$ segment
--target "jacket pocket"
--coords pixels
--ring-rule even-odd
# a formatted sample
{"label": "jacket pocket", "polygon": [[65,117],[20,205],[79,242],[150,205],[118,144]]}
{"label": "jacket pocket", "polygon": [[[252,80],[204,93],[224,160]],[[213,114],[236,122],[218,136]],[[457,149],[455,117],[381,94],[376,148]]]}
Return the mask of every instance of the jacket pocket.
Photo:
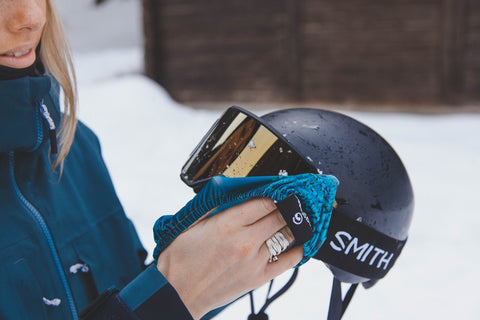
{"label": "jacket pocket", "polygon": [[[0,253],[0,319],[47,319],[47,307],[44,300],[45,298],[49,302],[53,301],[52,297],[45,297],[40,286],[27,257],[22,254],[22,243],[2,249]],[[36,266],[41,269],[44,266]],[[59,301],[55,299],[54,303]]]}
{"label": "jacket pocket", "polygon": [[99,222],[91,229],[76,239],[74,245],[76,253],[80,262],[88,265],[90,275],[98,295],[107,289],[114,287],[120,290],[137,275],[142,271],[144,252],[143,248],[139,245],[139,241],[135,232],[132,232],[132,227],[129,220],[122,215],[118,214],[112,214],[111,216]]}

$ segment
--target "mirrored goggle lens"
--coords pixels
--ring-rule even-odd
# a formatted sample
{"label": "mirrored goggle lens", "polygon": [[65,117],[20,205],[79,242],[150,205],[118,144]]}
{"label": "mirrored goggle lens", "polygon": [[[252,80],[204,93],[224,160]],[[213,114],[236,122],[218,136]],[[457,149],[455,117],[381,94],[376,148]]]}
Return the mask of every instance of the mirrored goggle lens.
{"label": "mirrored goggle lens", "polygon": [[222,116],[213,126],[194,151],[182,170],[182,179],[190,186],[201,184],[215,175],[223,175],[229,177],[263,176],[272,175],[291,175],[310,172],[317,173],[318,171],[315,167],[306,161],[273,130],[260,122],[259,118],[238,107],[231,107]]}

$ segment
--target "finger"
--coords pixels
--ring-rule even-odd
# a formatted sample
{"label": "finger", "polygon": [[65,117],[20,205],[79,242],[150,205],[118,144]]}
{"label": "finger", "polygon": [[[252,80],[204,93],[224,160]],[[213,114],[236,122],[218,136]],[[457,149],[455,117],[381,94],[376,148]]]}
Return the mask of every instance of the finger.
{"label": "finger", "polygon": [[292,245],[293,244],[295,240],[294,236],[292,232],[288,226],[284,226],[281,230],[278,231],[281,232],[286,237],[290,245]]}
{"label": "finger", "polygon": [[248,200],[233,207],[228,209],[231,212],[228,214],[232,214],[237,215],[241,224],[247,226],[253,224],[264,217],[272,212],[276,207],[272,199],[266,198],[254,198]]}
{"label": "finger", "polygon": [[[263,255],[266,257],[267,261],[271,259],[273,255],[279,255],[283,252],[287,251],[293,246],[294,242],[294,237],[287,225],[270,237],[263,243],[261,250]],[[277,234],[281,234],[287,242],[286,244],[282,238],[283,237],[277,238]],[[269,246],[273,247],[270,250]]]}
{"label": "finger", "polygon": [[268,263],[268,260],[265,265],[265,275],[267,279],[272,279],[278,276],[287,270],[292,268],[298,264],[302,260],[303,256],[303,246],[297,246],[285,252],[278,256],[278,260],[275,262]]}
{"label": "finger", "polygon": [[283,217],[278,210],[274,210],[274,211],[265,216],[256,222],[251,226],[252,230],[252,233],[259,236],[261,241],[265,241],[273,236],[277,231],[282,229],[287,225]]}

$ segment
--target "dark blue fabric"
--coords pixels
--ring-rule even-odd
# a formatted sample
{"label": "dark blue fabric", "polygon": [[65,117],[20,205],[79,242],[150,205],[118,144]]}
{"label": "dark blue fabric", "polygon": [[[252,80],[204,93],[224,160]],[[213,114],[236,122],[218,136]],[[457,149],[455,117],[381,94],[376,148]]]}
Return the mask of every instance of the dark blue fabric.
{"label": "dark blue fabric", "polygon": [[135,310],[140,306],[161,288],[167,284],[168,282],[164,276],[159,272],[155,265],[152,264],[133,281],[123,288],[120,294],[122,298],[127,304],[131,309]]}
{"label": "dark blue fabric", "polygon": [[[143,318],[138,318],[135,314],[125,303],[118,294],[107,301],[103,307],[99,309],[98,313],[93,316],[90,320],[134,320],[145,319]],[[157,318],[158,320],[158,313]]]}
{"label": "dark blue fabric", "polygon": [[0,81],[0,105],[1,109],[0,126],[0,152],[17,151],[24,151],[34,149],[43,132],[41,124],[38,120],[40,116],[39,104],[42,99],[48,99],[47,104],[50,112],[54,118],[55,123],[58,124],[60,119],[60,112],[55,112],[59,108],[55,104],[49,92],[52,88],[50,79],[47,76],[34,78],[27,77],[14,80],[4,81]]}
{"label": "dark blue fabric", "polygon": [[147,300],[137,308],[135,309],[135,313],[140,319],[145,320],[168,319],[177,320],[193,320],[193,319],[178,295],[175,289],[168,283],[167,283],[158,290]]}
{"label": "dark blue fabric", "polygon": [[167,280],[158,270],[153,264],[143,272],[120,292],[120,296],[130,309],[134,310],[136,315],[142,320],[157,319],[192,319],[191,315],[173,287],[169,284]]}
{"label": "dark blue fabric", "polygon": [[[62,177],[52,170],[51,164],[54,160],[49,152],[49,144],[47,127],[39,112],[39,103],[43,100],[57,127],[59,127],[61,118],[58,97],[58,85],[47,76],[32,78],[28,77],[7,81],[0,81],[0,235],[0,319],[72,319],[71,313],[59,274],[56,269],[44,235],[19,198],[19,192],[42,216],[51,233],[56,251],[60,258],[62,270],[71,289],[77,310],[82,311],[100,294],[110,287],[121,289],[143,271],[146,254],[130,220],[126,217],[115,191],[107,169],[102,158],[99,142],[94,133],[79,121],[73,145],[65,163]],[[119,316],[127,306],[120,297],[105,306],[106,313]],[[162,305],[158,304],[156,315],[161,314]],[[81,269],[73,268],[78,264],[87,266]]]}
{"label": "dark blue fabric", "polygon": [[81,320],[140,320],[132,310],[128,306],[123,300],[119,294],[114,290],[109,290],[104,293],[94,304],[88,311],[81,315]]}
{"label": "dark blue fabric", "polygon": [[111,289],[106,291],[86,310],[81,318],[83,320],[96,320],[107,319],[130,320],[138,319],[145,320],[168,319],[177,320],[189,320],[193,319],[185,305],[183,303],[175,289],[171,286],[163,275],[158,270],[153,264],[144,271],[119,292]]}

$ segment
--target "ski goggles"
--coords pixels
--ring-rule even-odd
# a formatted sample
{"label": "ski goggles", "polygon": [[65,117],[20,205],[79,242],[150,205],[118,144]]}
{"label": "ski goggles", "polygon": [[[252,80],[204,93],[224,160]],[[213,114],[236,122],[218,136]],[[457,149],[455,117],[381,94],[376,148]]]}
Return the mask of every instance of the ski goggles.
{"label": "ski goggles", "polygon": [[191,154],[189,159],[183,167],[181,173],[182,180],[197,192],[212,176],[220,175],[231,177],[240,177],[278,175],[294,175],[304,173],[319,173],[320,171],[309,161],[300,156],[293,146],[288,143],[287,139],[255,115],[239,107],[233,106],[225,111],[222,116],[218,119]]}

